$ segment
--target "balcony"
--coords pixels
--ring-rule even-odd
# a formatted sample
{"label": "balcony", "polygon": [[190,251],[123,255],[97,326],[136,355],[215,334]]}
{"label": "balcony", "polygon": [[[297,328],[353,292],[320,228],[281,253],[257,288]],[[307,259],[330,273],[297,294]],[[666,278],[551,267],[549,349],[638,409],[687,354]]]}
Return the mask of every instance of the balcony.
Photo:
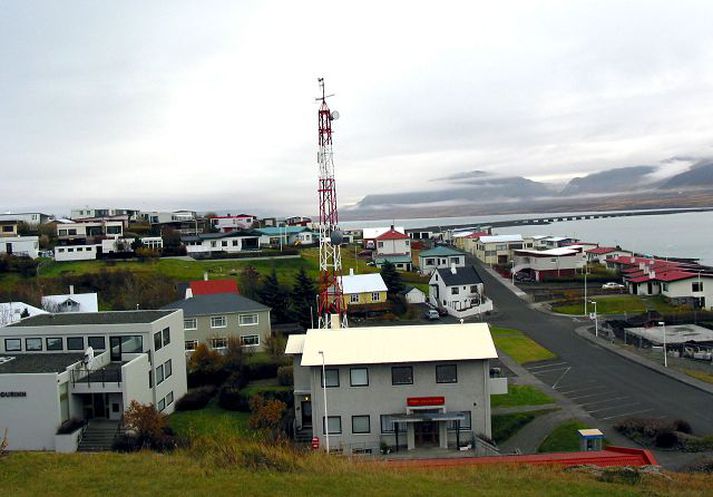
{"label": "balcony", "polygon": [[121,392],[122,388],[122,366],[126,363],[118,362],[112,362],[98,369],[91,370],[85,369],[77,369],[71,371],[71,384],[73,393]]}

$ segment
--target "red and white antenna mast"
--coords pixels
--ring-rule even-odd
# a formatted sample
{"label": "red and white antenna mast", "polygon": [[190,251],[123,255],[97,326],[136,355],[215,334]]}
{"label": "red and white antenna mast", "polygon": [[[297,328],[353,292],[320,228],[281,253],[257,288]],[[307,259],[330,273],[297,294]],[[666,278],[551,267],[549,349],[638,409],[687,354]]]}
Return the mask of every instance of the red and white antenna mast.
{"label": "red and white antenna mast", "polygon": [[348,326],[341,283],[342,269],[340,245],[343,239],[342,233],[338,227],[338,218],[336,184],[334,173],[332,142],[332,121],[338,119],[339,115],[337,111],[331,112],[325,99],[333,95],[325,95],[324,78],[319,78],[319,84],[323,95],[315,100],[321,103],[318,112],[318,152],[317,159],[319,167],[319,176],[318,189],[320,218],[319,223],[320,245],[319,255],[320,267],[320,276],[318,308],[318,328],[325,329]]}

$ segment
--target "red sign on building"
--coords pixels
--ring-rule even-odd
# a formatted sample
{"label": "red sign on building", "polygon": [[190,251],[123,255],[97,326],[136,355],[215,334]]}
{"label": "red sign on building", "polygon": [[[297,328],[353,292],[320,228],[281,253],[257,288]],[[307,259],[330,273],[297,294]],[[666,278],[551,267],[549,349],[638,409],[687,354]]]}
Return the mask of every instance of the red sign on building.
{"label": "red sign on building", "polygon": [[445,404],[445,397],[441,396],[430,396],[426,397],[411,397],[407,398],[407,404],[409,407],[430,406],[440,406]]}
{"label": "red sign on building", "polygon": [[320,445],[320,441],[319,437],[315,436],[311,438],[311,447],[314,451],[315,450],[319,449]]}

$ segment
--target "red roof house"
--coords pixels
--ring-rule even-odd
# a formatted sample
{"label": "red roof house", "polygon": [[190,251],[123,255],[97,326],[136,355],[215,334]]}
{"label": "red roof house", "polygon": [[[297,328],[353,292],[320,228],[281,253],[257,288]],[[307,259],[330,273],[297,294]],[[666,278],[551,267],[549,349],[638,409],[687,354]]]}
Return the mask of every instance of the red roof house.
{"label": "red roof house", "polygon": [[239,294],[239,291],[237,281],[233,279],[223,279],[219,280],[204,280],[192,281],[188,284],[193,296],[202,295],[208,295],[226,293],[232,293]]}

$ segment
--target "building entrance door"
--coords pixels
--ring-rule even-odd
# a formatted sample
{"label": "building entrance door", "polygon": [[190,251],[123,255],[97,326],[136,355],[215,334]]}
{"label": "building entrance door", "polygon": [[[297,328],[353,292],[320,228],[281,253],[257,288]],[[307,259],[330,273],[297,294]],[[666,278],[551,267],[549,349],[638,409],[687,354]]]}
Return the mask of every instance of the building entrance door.
{"label": "building entrance door", "polygon": [[93,394],[93,413],[95,418],[106,418],[107,416],[105,398],[104,394]]}
{"label": "building entrance door", "polygon": [[311,401],[301,401],[301,419],[303,428],[312,428],[312,414]]}
{"label": "building entrance door", "polygon": [[423,447],[438,446],[439,443],[438,426],[437,422],[431,421],[422,421],[414,424],[415,446],[418,447]]}
{"label": "building entrance door", "polygon": [[121,361],[121,357],[122,353],[121,348],[121,337],[116,336],[112,336],[110,339],[110,361]]}

